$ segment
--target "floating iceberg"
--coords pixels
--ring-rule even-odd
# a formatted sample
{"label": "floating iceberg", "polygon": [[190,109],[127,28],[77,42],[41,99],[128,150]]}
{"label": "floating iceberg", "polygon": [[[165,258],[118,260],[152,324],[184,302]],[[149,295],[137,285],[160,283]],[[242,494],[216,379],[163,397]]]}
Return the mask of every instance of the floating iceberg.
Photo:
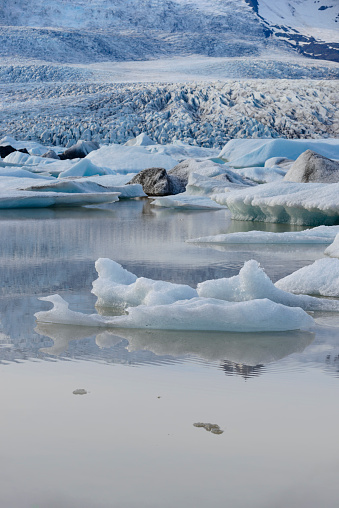
{"label": "floating iceberg", "polygon": [[332,244],[328,246],[324,253],[330,257],[339,258],[339,230],[338,233],[335,238]]}
{"label": "floating iceberg", "polygon": [[112,170],[101,167],[99,167],[94,164],[88,159],[84,158],[59,174],[58,178],[73,177],[87,177],[97,175],[105,175],[114,173]]}
{"label": "floating iceberg", "polygon": [[211,196],[217,203],[228,206],[232,214],[232,219],[271,222],[276,222],[315,226],[320,224],[331,225],[339,222],[339,203],[338,199],[339,183],[326,184],[320,183],[298,183],[282,182],[278,183],[264,184],[225,194],[219,194]]}
{"label": "floating iceberg", "polygon": [[226,159],[231,166],[238,167],[263,166],[268,159],[275,157],[286,157],[295,160],[304,152],[309,149],[319,154],[331,159],[339,159],[339,139],[319,139],[315,140],[299,139],[287,139],[279,138],[277,139],[233,139],[228,142],[219,154],[220,158]]}
{"label": "floating iceberg", "polygon": [[179,194],[173,196],[169,196],[159,197],[153,200],[151,204],[159,207],[172,208],[184,209],[191,210],[212,210],[227,208],[224,206],[220,205],[208,197],[204,196],[196,195],[192,195],[187,192]]}
{"label": "floating iceberg", "polygon": [[38,322],[122,328],[182,330],[249,332],[270,331],[281,331],[301,329],[307,329],[313,326],[314,322],[313,318],[300,308],[290,308],[267,299],[242,302],[227,302],[220,300],[204,298],[195,298],[188,300],[180,300],[168,305],[141,305],[127,308],[128,315],[107,317],[96,314],[89,315],[69,310],[67,302],[58,295],[40,298],[54,304],[53,310],[37,312],[35,316]]}
{"label": "floating iceberg", "polygon": [[330,244],[339,232],[339,226],[319,226],[314,228],[301,231],[288,232],[278,233],[252,230],[247,232],[239,232],[203,237],[187,240],[188,243],[232,244],[288,244]]}
{"label": "floating iceberg", "polygon": [[245,301],[257,299],[267,299],[291,307],[299,307],[308,311],[339,311],[339,301],[335,300],[324,300],[308,296],[299,296],[289,293],[278,288],[273,283],[260,266],[256,260],[251,260],[246,262],[237,276],[212,280],[208,280],[198,284],[197,289],[198,295],[201,297],[230,301]]}
{"label": "floating iceberg", "polygon": [[293,164],[286,174],[284,180],[289,181],[306,183],[311,182],[334,183],[339,182],[339,162],[330,159],[316,153],[311,150],[307,150],[301,154]]}
{"label": "floating iceberg", "polygon": [[163,305],[172,303],[181,300],[191,299],[198,296],[197,291],[187,285],[177,284],[159,280],[157,281],[143,277],[137,278],[137,276],[126,270],[119,264],[109,259],[101,258],[96,261],[95,266],[99,276],[93,283],[92,293],[96,295],[98,299],[96,306],[106,307],[148,305]]}
{"label": "floating iceberg", "polygon": [[119,193],[104,192],[94,193],[87,193],[83,192],[79,193],[75,193],[69,192],[65,193],[61,192],[42,192],[20,191],[9,191],[3,194],[0,194],[0,209],[25,208],[37,208],[55,206],[81,206],[115,202],[118,201]]}
{"label": "floating iceberg", "polygon": [[293,293],[302,294],[310,294],[322,296],[339,297],[339,259],[334,259],[324,258],[314,262],[313,264],[300,269],[288,276],[281,279],[275,283],[275,286],[280,289]]}

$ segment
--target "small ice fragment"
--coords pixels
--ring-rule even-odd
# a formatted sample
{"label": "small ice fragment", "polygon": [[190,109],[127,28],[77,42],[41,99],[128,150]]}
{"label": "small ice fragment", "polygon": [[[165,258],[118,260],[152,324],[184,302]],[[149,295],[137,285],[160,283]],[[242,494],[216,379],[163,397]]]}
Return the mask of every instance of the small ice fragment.
{"label": "small ice fragment", "polygon": [[85,389],[81,388],[79,389],[77,389],[73,391],[73,394],[76,395],[83,395],[88,393]]}

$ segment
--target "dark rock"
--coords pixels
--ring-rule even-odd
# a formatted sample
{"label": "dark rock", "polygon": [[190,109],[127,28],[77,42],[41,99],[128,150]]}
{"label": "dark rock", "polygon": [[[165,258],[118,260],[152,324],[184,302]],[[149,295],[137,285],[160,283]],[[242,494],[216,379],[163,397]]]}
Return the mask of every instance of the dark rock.
{"label": "dark rock", "polygon": [[19,149],[16,151],[22,152],[20,153],[24,153],[29,155],[29,153],[26,148],[22,148],[24,149]]}
{"label": "dark rock", "polygon": [[339,182],[339,162],[327,158],[311,150],[307,150],[298,157],[284,177],[284,180],[295,182],[308,183],[308,182],[331,183]]}
{"label": "dark rock", "polygon": [[65,150],[66,151],[59,155],[60,160],[82,158],[86,157],[91,151],[99,149],[99,145],[97,142],[80,140],[75,144],[69,148]]}
{"label": "dark rock", "polygon": [[0,157],[3,158],[4,158],[11,153],[15,151],[16,151],[16,149],[9,145],[5,145],[7,146],[0,146]]}
{"label": "dark rock", "polygon": [[128,184],[141,184],[144,192],[148,195],[155,196],[165,196],[171,194],[170,184],[168,176],[166,170],[163,168],[149,168],[141,171],[133,177],[131,181],[128,182]]}
{"label": "dark rock", "polygon": [[52,150],[50,150],[48,151],[41,156],[45,158],[50,158],[60,160],[60,157]]}

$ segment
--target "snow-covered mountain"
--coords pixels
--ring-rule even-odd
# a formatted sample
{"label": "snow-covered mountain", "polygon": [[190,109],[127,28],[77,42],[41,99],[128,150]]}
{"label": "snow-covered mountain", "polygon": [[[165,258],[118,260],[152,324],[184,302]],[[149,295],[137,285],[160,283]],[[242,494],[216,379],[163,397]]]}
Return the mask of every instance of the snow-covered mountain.
{"label": "snow-covered mountain", "polygon": [[80,62],[138,60],[152,59],[167,56],[181,56],[192,54],[221,57],[257,56],[264,50],[271,49],[296,50],[309,56],[338,61],[339,46],[335,32],[338,15],[337,0],[229,0],[90,0],[60,0],[56,2],[50,0],[0,0],[0,44],[2,56],[31,58],[57,62]]}

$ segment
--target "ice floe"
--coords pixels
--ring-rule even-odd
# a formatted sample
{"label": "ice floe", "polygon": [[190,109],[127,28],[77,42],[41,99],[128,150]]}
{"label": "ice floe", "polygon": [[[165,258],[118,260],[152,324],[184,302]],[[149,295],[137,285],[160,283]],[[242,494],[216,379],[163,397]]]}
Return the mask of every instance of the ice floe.
{"label": "ice floe", "polygon": [[273,232],[259,231],[254,230],[246,232],[239,232],[202,237],[187,240],[188,243],[230,244],[286,244],[330,244],[339,232],[339,226],[319,226],[314,228],[301,231],[284,232],[280,233]]}
{"label": "ice floe", "polygon": [[270,331],[281,331],[301,329],[307,329],[313,326],[313,318],[300,308],[293,308],[278,304],[267,299],[246,301],[247,302],[228,302],[220,300],[205,298],[193,298],[189,300],[180,300],[170,304],[160,305],[142,305],[127,308],[128,315],[107,317],[97,314],[85,314],[68,309],[68,303],[59,295],[53,295],[39,299],[53,303],[53,310],[37,312],[35,316],[38,322],[121,328],[184,330],[249,332]]}
{"label": "ice floe", "polygon": [[173,196],[158,197],[150,203],[158,207],[171,208],[183,209],[192,210],[212,210],[227,208],[219,204],[212,200],[207,196],[193,195],[188,192],[184,192],[186,193],[177,194]]}
{"label": "ice floe", "polygon": [[250,260],[245,263],[239,274],[230,278],[224,278],[205,281],[198,284],[197,291],[200,297],[213,298],[229,301],[245,301],[257,299],[267,298],[274,302],[293,307],[299,307],[309,311],[321,310],[322,311],[339,311],[339,301],[335,300],[320,299],[308,296],[298,296],[282,290],[276,287],[260,266],[258,262],[254,260]]}
{"label": "ice floe", "polygon": [[320,183],[294,183],[286,181],[279,183],[264,184],[229,193],[219,194],[212,196],[218,204],[227,205],[231,212],[233,219],[270,222],[276,222],[315,226],[322,224],[331,225],[339,222],[339,203],[338,199],[339,183],[328,184]]}
{"label": "ice floe", "polygon": [[335,238],[332,244],[327,247],[324,253],[329,256],[332,257],[339,258],[339,230],[338,233]]}
{"label": "ice floe", "polygon": [[55,206],[81,206],[115,202],[118,201],[119,192],[105,192],[93,193],[83,192],[79,193],[69,192],[45,192],[23,191],[9,191],[3,194],[0,194],[0,209],[23,208],[35,208]]}
{"label": "ice floe", "polygon": [[322,258],[316,261],[311,265],[304,267],[281,279],[275,283],[277,288],[293,293],[302,294],[308,294],[331,297],[339,297],[339,259]]}

